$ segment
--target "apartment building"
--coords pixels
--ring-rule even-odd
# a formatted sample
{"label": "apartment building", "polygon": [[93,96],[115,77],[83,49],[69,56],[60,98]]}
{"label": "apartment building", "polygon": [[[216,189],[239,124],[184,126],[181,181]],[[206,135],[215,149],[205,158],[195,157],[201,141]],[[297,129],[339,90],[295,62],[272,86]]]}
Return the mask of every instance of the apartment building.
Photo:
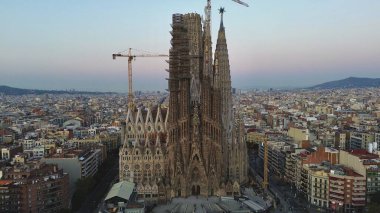
{"label": "apartment building", "polygon": [[366,191],[367,197],[367,201],[369,201],[370,195],[376,193],[374,192],[380,191],[380,159],[379,155],[367,152],[369,151],[362,149],[360,150],[344,151],[340,151],[340,162],[341,164],[353,169],[361,175],[366,177],[367,185]]}
{"label": "apartment building", "polygon": [[288,131],[288,136],[292,137],[296,143],[299,143],[305,140],[309,140],[309,130],[304,128],[290,127]]}
{"label": "apartment building", "polygon": [[57,149],[57,153],[41,159],[43,162],[56,164],[66,172],[70,175],[70,187],[74,192],[75,183],[78,179],[95,175],[103,161],[102,154],[102,149],[88,150],[69,150]]}
{"label": "apartment building", "polygon": [[69,207],[69,175],[55,165],[42,163],[38,161],[31,161],[24,164],[17,164],[11,167],[7,167],[3,168],[3,177],[0,181],[0,212],[40,213],[38,212],[55,213],[62,209]]}
{"label": "apartment building", "polygon": [[6,160],[11,160],[16,154],[24,152],[23,151],[22,146],[14,145],[8,145],[4,147],[0,147],[1,149],[1,159]]}
{"label": "apartment building", "polygon": [[265,135],[264,133],[258,132],[254,130],[249,129],[246,135],[246,139],[247,143],[259,144],[263,142],[263,139]]}
{"label": "apartment building", "polygon": [[350,144],[350,149],[368,149],[369,147],[369,143],[371,143],[375,141],[375,137],[374,133],[364,132],[352,132],[350,135],[350,139],[349,146]]}
{"label": "apartment building", "polygon": [[335,135],[335,147],[341,150],[346,150],[346,148],[348,148],[347,144],[348,140],[347,133],[345,132],[336,132]]}
{"label": "apartment building", "polygon": [[[290,150],[291,146],[285,142],[279,142],[269,141],[267,142],[268,150],[268,163],[270,171],[274,173],[276,175],[282,178],[285,176],[286,160],[286,152]],[[262,143],[260,145],[259,156],[262,160],[264,157],[264,146]]]}
{"label": "apartment building", "polygon": [[344,212],[361,212],[366,204],[366,178],[353,170],[349,168],[343,166],[331,170],[329,176],[329,204],[333,210]]}
{"label": "apartment building", "polygon": [[20,197],[20,192],[21,188],[18,184],[14,184],[14,181],[10,180],[0,180],[0,212],[4,212],[15,213],[19,212],[19,204],[21,200]]}
{"label": "apartment building", "polygon": [[292,152],[288,152],[286,153],[285,166],[285,175],[284,179],[285,181],[294,185],[296,181],[295,179],[296,175],[296,165],[295,167],[297,160],[297,154]]}
{"label": "apartment building", "polygon": [[315,107],[315,111],[319,114],[333,114],[334,112],[334,108],[330,105],[316,105]]}
{"label": "apartment building", "polygon": [[328,164],[306,164],[302,166],[307,172],[307,176],[308,180],[307,185],[307,195],[309,203],[320,207],[327,208],[329,207],[329,174],[330,170],[329,169],[330,165]]}
{"label": "apartment building", "polygon": [[380,133],[375,133],[375,141],[373,142],[377,143],[377,147],[379,148],[380,142]]}
{"label": "apartment building", "polygon": [[295,185],[296,189],[301,192],[303,192],[306,196],[308,187],[308,170],[305,170],[303,165],[308,164],[320,164],[323,162],[328,162],[332,165],[338,164],[339,160],[339,151],[333,148],[325,147],[321,146],[317,147],[305,149],[296,149],[294,153],[286,153],[285,166],[286,170],[285,171],[285,181]]}

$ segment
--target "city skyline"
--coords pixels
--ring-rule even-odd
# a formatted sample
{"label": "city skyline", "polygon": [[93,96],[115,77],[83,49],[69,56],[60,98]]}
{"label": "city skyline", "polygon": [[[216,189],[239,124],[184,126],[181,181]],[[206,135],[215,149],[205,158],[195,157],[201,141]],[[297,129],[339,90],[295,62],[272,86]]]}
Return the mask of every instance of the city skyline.
{"label": "city skyline", "polygon": [[[70,88],[78,90],[127,92],[127,60],[112,60],[111,54],[130,47],[167,54],[170,46],[170,14],[188,11],[202,13],[206,1],[201,0],[194,2],[178,2],[168,0],[160,3],[153,2],[145,3],[115,1],[111,2],[91,1],[76,2],[72,1],[58,2],[39,1],[31,2],[15,1],[4,3],[0,11],[0,23],[4,28],[0,38],[1,53],[0,51],[1,76],[0,85],[5,85],[24,88],[47,89],[66,89]],[[217,31],[219,20],[217,10],[221,5],[227,9],[224,20],[228,39],[233,87],[242,88],[273,87],[302,87],[353,76],[364,77],[379,77],[380,60],[380,29],[373,26],[379,26],[380,15],[376,13],[380,8],[380,2],[372,0],[364,1],[293,1],[286,4],[273,1],[247,1],[251,7],[246,8],[231,1],[213,1],[212,16],[213,49],[215,49]],[[135,90],[165,90],[168,82],[163,79],[168,75],[165,70],[169,65],[162,59],[138,59],[133,64]]]}

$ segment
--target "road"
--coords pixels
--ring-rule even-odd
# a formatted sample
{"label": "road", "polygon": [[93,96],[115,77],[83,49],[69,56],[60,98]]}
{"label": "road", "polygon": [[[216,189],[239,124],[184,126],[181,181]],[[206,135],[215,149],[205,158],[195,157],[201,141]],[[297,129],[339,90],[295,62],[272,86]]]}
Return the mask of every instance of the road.
{"label": "road", "polygon": [[119,165],[118,157],[113,157],[114,164],[113,165],[107,172],[107,173],[103,175],[101,180],[99,181],[95,187],[89,194],[85,201],[82,205],[78,212],[83,213],[92,213],[97,209],[98,205],[101,201],[101,200],[108,192],[110,188],[111,183],[113,183],[116,177],[117,178],[118,177]]}
{"label": "road", "polygon": [[[288,210],[290,206],[288,202],[284,199],[284,196],[282,196],[282,192],[278,189],[274,187],[270,184],[269,183],[269,188],[271,193],[273,194],[275,198],[278,198],[282,207],[278,208],[277,208],[275,212],[283,212],[279,210],[281,209]],[[258,183],[262,183],[263,179],[263,178],[254,171],[254,169],[252,169],[252,165],[250,168],[255,177],[255,178]],[[283,211],[286,212],[290,212],[288,211]]]}
{"label": "road", "polygon": [[[295,190],[288,184],[284,183],[274,176],[269,173],[269,191],[279,200],[280,204],[274,211],[276,213],[303,213],[308,212],[312,213],[317,212],[323,212],[323,210],[309,205],[308,204],[307,200],[299,196]],[[257,182],[261,184],[263,180],[262,175],[263,177],[262,166],[262,162],[259,163],[258,156],[250,152],[249,157],[250,169],[256,178]]]}

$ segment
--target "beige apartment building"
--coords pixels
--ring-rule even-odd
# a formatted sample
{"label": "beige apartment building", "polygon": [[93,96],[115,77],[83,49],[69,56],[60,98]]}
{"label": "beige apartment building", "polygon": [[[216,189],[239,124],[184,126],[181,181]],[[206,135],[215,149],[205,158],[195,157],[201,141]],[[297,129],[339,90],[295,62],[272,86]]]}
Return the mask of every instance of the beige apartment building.
{"label": "beige apartment building", "polygon": [[319,114],[333,114],[334,112],[334,108],[330,105],[316,105],[315,107],[315,111]]}
{"label": "beige apartment building", "polygon": [[341,150],[346,150],[347,146],[348,137],[346,136],[349,135],[345,132],[336,132],[335,135],[335,147],[340,149]]}
{"label": "beige apartment building", "polygon": [[375,154],[369,153],[365,150],[360,150],[344,151],[340,150],[340,163],[354,170],[358,173],[366,178],[366,183],[367,189],[366,187],[367,201],[370,195],[380,190],[380,160],[379,155]]}
{"label": "beige apartment building", "polygon": [[308,176],[308,180],[307,195],[309,203],[320,207],[328,208],[329,206],[329,167],[323,166],[324,165],[312,164],[306,164],[302,167],[307,171]]}
{"label": "beige apartment building", "polygon": [[292,137],[296,143],[299,143],[305,140],[309,140],[309,130],[305,128],[302,128],[290,127],[288,131],[288,136]]}

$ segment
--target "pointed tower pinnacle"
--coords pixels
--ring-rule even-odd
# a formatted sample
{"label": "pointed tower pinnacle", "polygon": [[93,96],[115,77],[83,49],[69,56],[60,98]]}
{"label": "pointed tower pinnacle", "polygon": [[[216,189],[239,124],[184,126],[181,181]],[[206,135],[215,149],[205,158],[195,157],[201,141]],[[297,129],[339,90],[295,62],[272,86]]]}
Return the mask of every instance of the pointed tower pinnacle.
{"label": "pointed tower pinnacle", "polygon": [[225,33],[225,29],[223,23],[223,17],[225,10],[222,6],[219,11],[221,18],[216,47],[215,54],[214,69],[215,67],[214,74],[214,80],[215,78],[214,86],[220,90],[221,94],[222,120],[224,133],[228,143],[232,141],[233,114],[232,111],[232,94],[230,70],[229,59],[226,38]]}
{"label": "pointed tower pinnacle", "polygon": [[207,0],[207,4],[205,7],[205,19],[203,25],[204,29],[203,36],[203,53],[204,57],[203,68],[203,76],[210,76],[211,78],[212,72],[212,49],[211,30],[211,0]]}

